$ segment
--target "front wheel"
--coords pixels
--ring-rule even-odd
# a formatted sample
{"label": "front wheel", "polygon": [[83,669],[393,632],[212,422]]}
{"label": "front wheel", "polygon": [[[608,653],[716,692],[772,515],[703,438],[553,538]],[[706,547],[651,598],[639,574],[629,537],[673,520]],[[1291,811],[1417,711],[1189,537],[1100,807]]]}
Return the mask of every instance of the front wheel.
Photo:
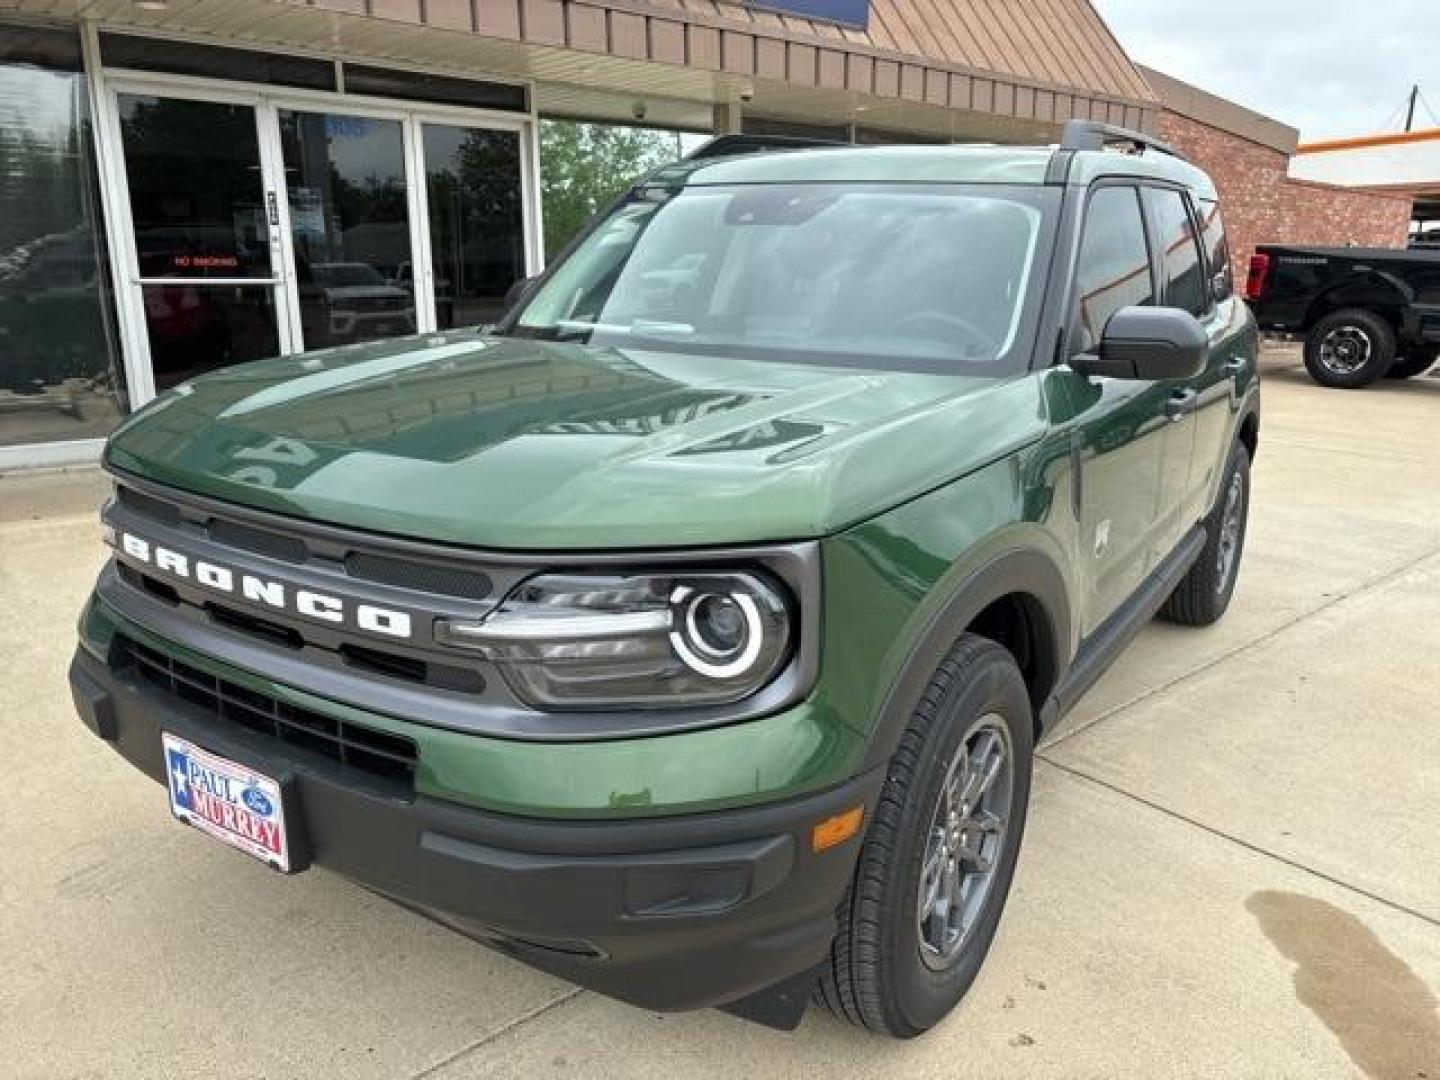
{"label": "front wheel", "polygon": [[1219,502],[1204,523],[1208,537],[1199,557],[1160,610],[1160,616],[1169,621],[1190,626],[1208,626],[1219,620],[1227,610],[1234,593],[1247,531],[1250,482],[1250,460],[1246,446],[1237,443],[1226,471]]}
{"label": "front wheel", "polygon": [[953,1009],[973,982],[994,938],[1011,884],[1025,824],[1032,767],[1033,720],[1025,683],[1011,653],[988,639],[966,633],[936,671],[895,752],[853,879],[838,915],[838,931],[815,997],[834,1014],[878,1033],[908,1039],[929,1029]]}

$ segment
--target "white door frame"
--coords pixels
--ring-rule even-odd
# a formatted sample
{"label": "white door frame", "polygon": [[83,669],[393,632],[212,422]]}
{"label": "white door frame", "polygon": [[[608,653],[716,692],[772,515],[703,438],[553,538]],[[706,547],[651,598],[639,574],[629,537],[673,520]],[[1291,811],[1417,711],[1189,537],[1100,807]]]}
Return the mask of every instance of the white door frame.
{"label": "white door frame", "polygon": [[[142,405],[154,397],[156,391],[144,310],[144,287],[171,284],[202,288],[222,288],[228,286],[269,287],[275,308],[278,346],[282,354],[294,351],[296,342],[292,336],[294,296],[285,279],[287,235],[280,230],[281,218],[271,215],[271,193],[276,191],[275,210],[278,215],[283,187],[283,164],[278,160],[280,148],[260,93],[254,88],[215,87],[201,83],[190,87],[167,80],[110,73],[106,79],[101,107],[108,115],[108,122],[99,129],[112,141],[106,157],[116,165],[111,180],[115,187],[114,220],[107,223],[117,267],[116,306],[127,309],[125,347],[132,406]],[[120,94],[163,97],[248,107],[254,117],[260,172],[260,208],[269,236],[270,276],[261,278],[237,277],[141,277],[119,115]]]}
{"label": "white door frame", "polygon": [[[155,392],[118,111],[118,94],[131,93],[251,106],[255,111],[262,178],[261,200],[276,192],[276,217],[270,224],[272,277],[242,280],[247,285],[270,285],[274,291],[281,353],[299,350],[303,341],[287,189],[279,135],[280,109],[400,120],[404,139],[418,331],[435,330],[435,302],[421,124],[430,123],[516,132],[520,140],[521,204],[526,276],[540,272],[544,261],[541,231],[537,115],[532,111],[522,114],[474,108],[139,71],[100,67],[97,26],[87,21],[84,28],[95,119],[96,143],[119,326],[132,410],[150,401]],[[231,279],[185,278],[185,285],[219,285]]]}
{"label": "white door frame", "polygon": [[539,213],[539,187],[533,149],[538,142],[534,119],[518,120],[510,115],[504,124],[487,118],[480,122],[426,107],[409,111],[410,122],[406,128],[407,148],[411,155],[411,174],[416,181],[410,185],[416,224],[416,267],[423,271],[416,275],[417,318],[424,314],[418,329],[425,333],[437,329],[435,298],[434,264],[429,225],[428,187],[422,127],[428,124],[465,128],[516,132],[519,139],[519,154],[522,230],[524,246],[522,276],[527,277],[540,273],[543,260]]}

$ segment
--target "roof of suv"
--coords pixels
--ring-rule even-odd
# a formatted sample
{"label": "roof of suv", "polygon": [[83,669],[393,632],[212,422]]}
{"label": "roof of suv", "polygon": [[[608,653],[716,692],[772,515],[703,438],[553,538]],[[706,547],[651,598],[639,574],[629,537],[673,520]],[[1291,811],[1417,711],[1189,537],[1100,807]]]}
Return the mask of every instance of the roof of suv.
{"label": "roof of suv", "polygon": [[[1067,183],[1085,185],[1104,176],[1128,176],[1169,181],[1189,187],[1200,198],[1215,199],[1215,189],[1207,174],[1179,158],[1163,153],[1124,154],[1113,151],[1074,151],[1053,147],[957,144],[953,145],[902,145],[800,149],[682,160],[662,168],[648,178],[648,184],[700,186],[731,184],[855,182],[1021,184]],[[1068,171],[1052,171],[1052,164],[1061,153],[1070,156]]]}

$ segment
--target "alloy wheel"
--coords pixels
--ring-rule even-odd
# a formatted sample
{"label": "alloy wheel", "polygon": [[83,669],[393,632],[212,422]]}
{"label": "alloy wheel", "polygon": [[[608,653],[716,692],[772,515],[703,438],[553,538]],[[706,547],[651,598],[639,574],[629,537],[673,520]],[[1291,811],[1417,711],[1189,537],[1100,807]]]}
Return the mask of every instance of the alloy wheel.
{"label": "alloy wheel", "polygon": [[931,820],[916,899],[916,913],[921,959],[930,970],[945,971],[956,962],[979,920],[991,893],[1007,835],[1014,779],[1013,754],[1008,730],[1002,717],[990,712],[978,720],[961,739],[943,782]]}
{"label": "alloy wheel", "polygon": [[1235,471],[1230,480],[1219,525],[1220,530],[1217,557],[1217,592],[1223,593],[1229,584],[1237,562],[1242,534],[1244,495],[1244,480],[1239,471]]}
{"label": "alloy wheel", "polygon": [[1321,341],[1318,353],[1319,363],[1333,374],[1339,376],[1350,376],[1361,370],[1370,361],[1374,348],[1371,338],[1362,328],[1352,325],[1343,325],[1331,330]]}

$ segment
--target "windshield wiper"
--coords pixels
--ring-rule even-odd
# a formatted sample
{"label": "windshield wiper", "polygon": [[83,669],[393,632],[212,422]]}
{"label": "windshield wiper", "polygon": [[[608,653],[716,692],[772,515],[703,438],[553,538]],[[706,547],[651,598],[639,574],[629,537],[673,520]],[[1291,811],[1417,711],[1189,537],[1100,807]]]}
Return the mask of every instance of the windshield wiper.
{"label": "windshield wiper", "polygon": [[692,336],[696,332],[694,326],[679,322],[636,320],[631,325],[566,319],[560,320],[548,327],[520,328],[533,331],[536,336],[549,340],[562,342],[583,341],[596,332],[608,334],[647,336]]}

